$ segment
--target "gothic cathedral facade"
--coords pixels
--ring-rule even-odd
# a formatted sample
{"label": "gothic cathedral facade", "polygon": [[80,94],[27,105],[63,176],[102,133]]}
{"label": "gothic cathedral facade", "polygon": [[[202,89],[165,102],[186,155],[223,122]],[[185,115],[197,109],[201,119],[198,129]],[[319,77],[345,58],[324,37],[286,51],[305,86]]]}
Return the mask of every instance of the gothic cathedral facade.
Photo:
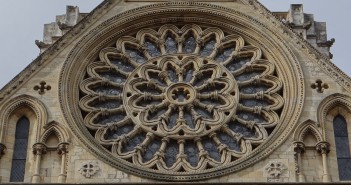
{"label": "gothic cathedral facade", "polygon": [[0,183],[22,182],[29,183],[138,183],[169,182],[179,183],[190,182],[224,183],[259,182],[263,183],[314,182],[351,182],[351,79],[331,62],[330,48],[335,39],[327,40],[326,23],[315,21],[312,14],[304,14],[302,5],[295,4],[286,12],[271,12],[256,0],[195,0],[191,1],[147,0],[105,0],[90,13],[80,13],[77,7],[68,6],[66,14],[56,17],[56,22],[45,25],[43,41],[35,41],[41,52],[32,63],[4,87],[0,91]]}

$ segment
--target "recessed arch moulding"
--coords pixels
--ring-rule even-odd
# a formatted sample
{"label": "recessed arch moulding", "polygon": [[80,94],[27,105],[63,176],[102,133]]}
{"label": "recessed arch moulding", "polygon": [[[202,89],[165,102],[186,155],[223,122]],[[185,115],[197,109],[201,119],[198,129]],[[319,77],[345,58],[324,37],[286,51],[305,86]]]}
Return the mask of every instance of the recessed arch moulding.
{"label": "recessed arch moulding", "polygon": [[188,2],[175,2],[151,5],[131,10],[115,16],[99,25],[78,42],[77,46],[70,52],[60,76],[60,101],[66,120],[75,134],[90,151],[106,163],[123,171],[147,178],[178,181],[207,179],[235,172],[256,163],[268,155],[282,143],[292,131],[300,115],[304,94],[303,78],[300,66],[293,53],[285,44],[279,32],[243,13],[235,10],[209,4]]}

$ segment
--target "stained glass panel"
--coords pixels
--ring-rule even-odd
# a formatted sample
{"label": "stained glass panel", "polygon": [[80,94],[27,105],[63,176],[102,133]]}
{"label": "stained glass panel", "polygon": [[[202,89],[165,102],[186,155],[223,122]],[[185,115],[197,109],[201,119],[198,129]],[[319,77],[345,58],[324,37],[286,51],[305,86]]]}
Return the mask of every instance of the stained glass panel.
{"label": "stained glass panel", "polygon": [[29,130],[29,120],[25,117],[21,117],[23,118],[20,118],[16,125],[15,140],[14,152],[12,162],[11,173],[10,178],[10,182],[23,182],[24,178],[27,153],[28,142]]}
{"label": "stained glass panel", "polygon": [[347,130],[347,123],[345,119],[345,118],[340,115],[339,115],[334,118],[333,123],[334,132],[336,149],[337,159],[338,165],[339,177],[340,181],[351,180],[351,163],[350,148],[348,135]]}

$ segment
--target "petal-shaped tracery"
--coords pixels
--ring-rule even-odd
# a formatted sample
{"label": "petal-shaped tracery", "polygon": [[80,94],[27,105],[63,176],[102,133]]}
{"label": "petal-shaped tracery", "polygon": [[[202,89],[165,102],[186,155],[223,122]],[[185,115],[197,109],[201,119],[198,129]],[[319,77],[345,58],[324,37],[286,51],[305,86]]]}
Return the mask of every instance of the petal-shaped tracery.
{"label": "petal-shaped tracery", "polygon": [[146,28],[139,31],[135,36],[124,36],[117,39],[115,47],[106,47],[99,52],[99,60],[92,63],[87,67],[87,77],[79,83],[82,94],[79,103],[84,119],[84,124],[91,132],[96,140],[115,156],[141,167],[161,171],[170,171],[180,173],[215,168],[234,161],[248,154],[267,139],[274,128],[279,124],[280,114],[284,107],[283,84],[277,75],[275,64],[264,58],[261,49],[252,45],[247,45],[241,36],[233,34],[225,34],[221,29],[213,27],[203,29],[197,25],[186,25],[180,28],[174,25],[167,24],[157,30]]}

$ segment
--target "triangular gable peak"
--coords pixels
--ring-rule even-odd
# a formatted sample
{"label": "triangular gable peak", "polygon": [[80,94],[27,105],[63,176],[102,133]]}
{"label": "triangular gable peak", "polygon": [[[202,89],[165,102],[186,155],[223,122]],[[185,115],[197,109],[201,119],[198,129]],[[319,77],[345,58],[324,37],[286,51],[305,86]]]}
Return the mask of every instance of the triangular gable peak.
{"label": "triangular gable peak", "polygon": [[[195,0],[191,2],[217,3],[222,2],[228,3],[233,2],[239,2],[247,5],[264,16],[262,18],[268,19],[275,27],[279,28],[284,35],[291,39],[295,40],[297,45],[312,59],[313,63],[317,63],[327,74],[347,90],[351,92],[351,78],[342,71],[328,59],[333,55],[329,53],[329,49],[335,40],[326,40],[326,36],[319,40],[317,39],[311,43],[306,40],[307,36],[301,30],[314,26],[323,29],[323,22],[315,22],[312,15],[306,16],[311,20],[303,20],[302,24],[297,24],[293,14],[297,17],[303,12],[301,5],[291,5],[291,9],[287,12],[271,12],[269,10],[256,0],[207,0],[203,1]],[[69,44],[71,39],[81,32],[86,27],[93,24],[94,20],[95,20],[115,4],[143,2],[148,3],[152,3],[171,2],[167,0],[127,0],[121,1],[105,0],[88,14],[80,13],[78,7],[74,7],[68,6],[66,11],[77,16],[72,15],[68,18],[61,16],[57,16],[57,23],[48,24],[47,27],[53,26],[57,33],[50,33],[46,35],[50,36],[41,41],[36,41],[36,45],[40,48],[41,54],[23,70],[0,90],[0,102],[6,97],[10,95],[24,83],[34,73],[49,61],[53,59],[58,51],[60,51],[65,45]],[[318,28],[309,30],[318,30]]]}
{"label": "triangular gable peak", "polygon": [[[306,68],[302,58],[317,64],[328,73],[338,77],[338,83],[346,88],[350,80],[342,73],[335,72],[337,68],[329,61],[329,45],[325,38],[308,43],[304,38],[304,31],[313,26],[300,19],[303,13],[301,7],[293,5],[290,12],[271,13],[255,0],[191,1],[110,0],[103,3],[74,26],[80,15],[76,7],[68,7],[75,19],[59,16],[53,32],[42,42],[37,42],[43,53],[0,92],[3,100],[11,99],[5,104],[12,104],[16,99],[4,98],[15,92],[27,94],[33,93],[35,97],[39,97],[51,120],[57,120],[69,129],[67,134],[72,136],[71,154],[78,150],[84,152],[84,157],[100,161],[89,163],[97,169],[114,171],[118,169],[134,175],[131,181],[137,181],[139,177],[168,181],[190,181],[211,179],[227,175],[234,175],[245,168],[249,171],[262,170],[262,164],[281,164],[286,162],[289,167],[289,174],[295,173],[291,160],[274,162],[268,161],[281,154],[293,156],[286,152],[292,141],[291,136],[299,120],[315,116],[317,103],[332,91],[317,90],[308,84],[315,79]],[[45,80],[49,74],[52,88],[50,93],[25,91],[40,80]],[[88,179],[76,178],[72,170],[77,171],[77,163],[67,163],[70,182],[88,182],[95,172],[87,176]],[[59,129],[58,123],[52,122],[46,125],[43,140]],[[324,73],[320,72],[332,89],[338,92],[344,90]],[[67,146],[60,152],[64,163]],[[250,174],[242,179],[256,181]],[[88,163],[84,162],[79,171],[83,171]],[[262,175],[262,180],[276,180]],[[36,165],[40,167],[39,151]],[[305,130],[314,132],[312,125]],[[129,178],[123,173],[120,178]],[[286,180],[295,181],[293,176]],[[62,172],[67,171],[62,164]],[[19,84],[25,84],[22,89]]]}

